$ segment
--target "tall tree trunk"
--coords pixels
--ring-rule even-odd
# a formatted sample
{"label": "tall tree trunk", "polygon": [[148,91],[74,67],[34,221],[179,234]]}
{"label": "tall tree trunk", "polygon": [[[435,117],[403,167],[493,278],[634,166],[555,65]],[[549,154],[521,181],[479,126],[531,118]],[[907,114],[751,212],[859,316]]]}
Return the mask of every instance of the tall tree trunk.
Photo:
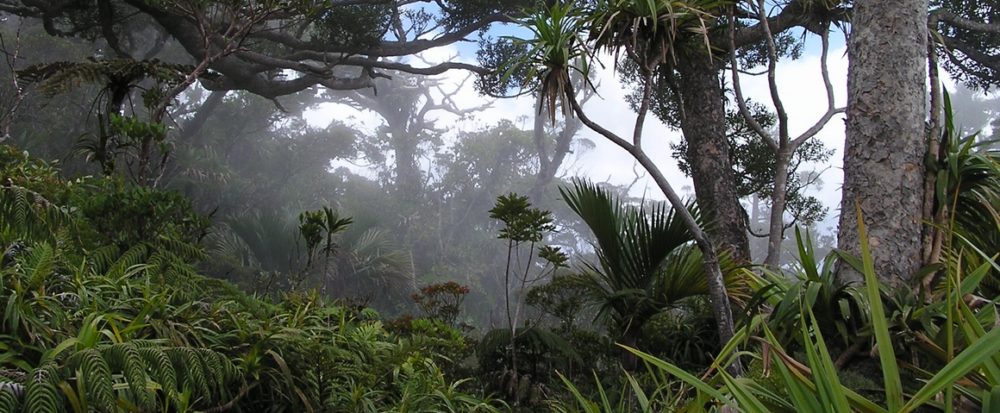
{"label": "tall tree trunk", "polygon": [[[544,189],[554,178],[570,150],[572,140],[583,124],[577,118],[567,118],[555,141],[555,147],[550,155],[547,142],[548,138],[545,128],[547,118],[545,114],[538,111],[541,106],[536,106],[533,134],[533,138],[539,159],[539,171],[529,192],[530,198],[536,203],[541,203]],[[540,98],[537,104],[541,104]]]}
{"label": "tall tree trunk", "polygon": [[[876,273],[883,280],[892,283],[907,282],[921,265],[921,247],[924,164],[923,160],[926,150],[926,135],[924,123],[926,111],[927,0],[856,0],[854,4],[854,12],[849,43],[848,100],[843,189],[838,242],[840,249],[858,253],[859,249],[855,203],[860,203],[868,229]],[[857,280],[861,276],[845,264],[838,269],[838,277]]]}
{"label": "tall tree trunk", "polygon": [[677,70],[680,75],[678,91],[682,101],[681,129],[688,145],[687,160],[691,168],[691,174],[699,207],[708,219],[708,230],[720,251],[727,251],[731,257],[739,262],[749,262],[750,257],[745,216],[738,199],[735,177],[730,162],[730,150],[726,132],[724,96],[718,75],[719,69],[708,55],[698,50],[678,59]]}
{"label": "tall tree trunk", "polygon": [[415,202],[419,196],[423,187],[422,174],[418,165],[417,152],[418,139],[415,135],[420,131],[406,131],[406,119],[397,119],[398,124],[390,124],[392,134],[390,142],[394,152],[396,179],[396,188],[401,200],[408,202]]}

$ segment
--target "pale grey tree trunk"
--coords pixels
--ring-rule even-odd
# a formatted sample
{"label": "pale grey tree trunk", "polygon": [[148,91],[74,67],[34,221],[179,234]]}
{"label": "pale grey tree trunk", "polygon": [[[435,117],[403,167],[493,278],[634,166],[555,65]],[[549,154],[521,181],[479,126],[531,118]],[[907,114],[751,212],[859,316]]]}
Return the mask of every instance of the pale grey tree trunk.
{"label": "pale grey tree trunk", "polygon": [[771,197],[771,206],[768,239],[768,251],[765,260],[765,266],[770,269],[778,269],[781,261],[781,246],[784,239],[784,233],[785,227],[784,216],[787,200],[787,192],[789,169],[792,153],[786,149],[777,151],[775,165],[774,190]]}
{"label": "pale grey tree trunk", "polygon": [[[926,109],[927,0],[856,0],[849,43],[848,100],[844,170],[844,180],[839,231],[839,248],[856,253],[859,249],[856,203],[860,203],[869,232],[876,272],[880,279],[892,283],[907,282],[921,265],[922,204],[924,168],[923,159],[926,149],[926,136],[924,124]],[[859,274],[842,264],[838,276],[848,279],[857,279]]]}

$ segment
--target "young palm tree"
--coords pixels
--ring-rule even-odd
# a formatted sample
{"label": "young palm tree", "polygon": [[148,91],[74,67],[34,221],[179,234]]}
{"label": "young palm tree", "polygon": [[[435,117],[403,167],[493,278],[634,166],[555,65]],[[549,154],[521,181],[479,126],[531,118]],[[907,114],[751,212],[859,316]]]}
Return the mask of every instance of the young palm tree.
{"label": "young palm tree", "polygon": [[[625,204],[607,191],[592,183],[576,180],[571,188],[560,188],[560,192],[569,206],[590,228],[596,239],[595,248],[598,259],[597,264],[588,264],[576,280],[589,292],[589,301],[599,307],[598,317],[608,317],[623,342],[631,347],[635,345],[643,325],[654,315],[677,304],[683,299],[709,293],[700,251],[693,242],[693,238],[677,212],[662,202],[640,207]],[[739,272],[730,261],[722,259],[727,284],[735,288]],[[700,216],[694,205],[688,205],[687,210],[700,221]]]}

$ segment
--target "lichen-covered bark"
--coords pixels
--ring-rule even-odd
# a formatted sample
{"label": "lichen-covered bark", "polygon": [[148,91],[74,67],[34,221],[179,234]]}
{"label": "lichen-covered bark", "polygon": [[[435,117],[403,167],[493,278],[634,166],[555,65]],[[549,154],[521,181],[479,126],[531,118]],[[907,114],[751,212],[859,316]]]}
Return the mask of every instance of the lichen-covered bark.
{"label": "lichen-covered bark", "polygon": [[[859,251],[855,205],[860,203],[868,230],[877,276],[891,283],[907,282],[921,264],[921,247],[923,182],[924,172],[923,158],[926,149],[925,120],[927,28],[928,0],[859,0],[854,2],[854,11],[849,45],[848,103],[844,168],[844,180],[839,231],[839,248],[855,253]],[[844,279],[858,279],[860,275],[843,264],[838,273]]]}
{"label": "lichen-covered bark", "polygon": [[739,203],[734,176],[729,160],[729,145],[726,135],[724,97],[718,76],[719,70],[706,53],[693,52],[678,59],[677,70],[680,76],[678,87],[682,102],[681,128],[688,145],[687,158],[690,167],[697,200],[702,212],[709,219],[708,231],[720,252],[727,251],[733,259],[748,263],[750,256],[744,213]]}

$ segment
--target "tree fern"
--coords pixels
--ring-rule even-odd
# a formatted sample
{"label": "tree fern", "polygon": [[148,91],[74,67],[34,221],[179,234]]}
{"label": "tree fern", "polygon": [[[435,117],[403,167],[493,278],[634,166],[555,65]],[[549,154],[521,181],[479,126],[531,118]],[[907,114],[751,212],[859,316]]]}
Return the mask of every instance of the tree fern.
{"label": "tree fern", "polygon": [[7,244],[16,240],[26,241],[47,240],[52,241],[54,235],[61,226],[68,225],[72,220],[70,214],[63,208],[53,204],[40,194],[26,188],[18,186],[0,186],[0,242]]}
{"label": "tree fern", "polygon": [[180,347],[167,349],[165,352],[171,361],[175,372],[179,373],[178,382],[181,386],[181,390],[189,390],[195,393],[207,396],[211,394],[206,368],[201,356],[199,349],[193,348]]}
{"label": "tree fern", "polygon": [[103,245],[88,252],[88,263],[92,271],[96,273],[106,273],[110,271],[113,265],[117,262],[120,257],[121,252],[117,246],[113,245]]}
{"label": "tree fern", "polygon": [[127,250],[121,254],[111,267],[108,275],[114,278],[120,278],[125,276],[129,269],[145,264],[148,253],[148,247],[144,244],[137,244]]}
{"label": "tree fern", "polygon": [[42,287],[47,277],[52,275],[56,267],[56,255],[53,247],[47,243],[39,243],[28,249],[28,252],[24,255],[23,259],[18,260],[18,264],[22,266],[27,276],[26,290],[36,290]]}

